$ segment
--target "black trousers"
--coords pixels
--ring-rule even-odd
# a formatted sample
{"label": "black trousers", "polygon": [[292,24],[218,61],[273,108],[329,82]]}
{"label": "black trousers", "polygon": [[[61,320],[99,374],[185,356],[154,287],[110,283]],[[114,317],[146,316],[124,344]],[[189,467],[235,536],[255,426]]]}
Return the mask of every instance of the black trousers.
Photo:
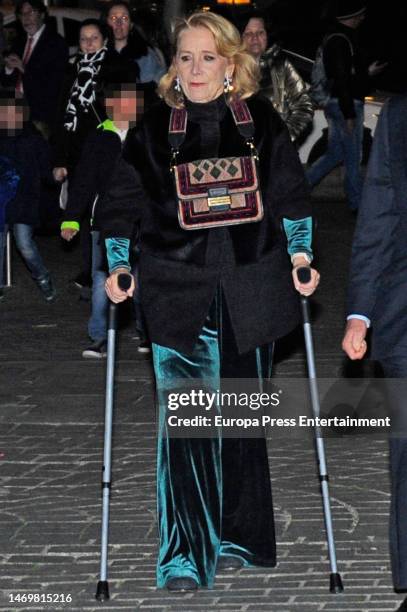
{"label": "black trousers", "polygon": [[[386,384],[392,424],[390,440],[391,505],[389,530],[393,583],[396,590],[407,591],[407,401],[405,391],[406,385],[397,385],[397,381],[390,381]],[[407,358],[399,357],[393,357],[380,363],[387,379],[407,378]]]}

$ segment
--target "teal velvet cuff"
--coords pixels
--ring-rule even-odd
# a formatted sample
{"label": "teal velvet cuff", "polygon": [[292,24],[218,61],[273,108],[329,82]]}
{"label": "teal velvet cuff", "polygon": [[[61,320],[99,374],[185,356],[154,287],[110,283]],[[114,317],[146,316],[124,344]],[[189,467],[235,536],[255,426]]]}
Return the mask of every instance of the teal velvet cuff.
{"label": "teal velvet cuff", "polygon": [[312,247],[312,217],[307,217],[302,219],[294,220],[283,218],[283,224],[287,239],[288,245],[287,249],[290,256],[294,255],[296,253],[305,253],[310,256],[311,260],[313,258]]}
{"label": "teal velvet cuff", "polygon": [[107,238],[105,241],[106,247],[109,270],[110,273],[119,268],[127,268],[128,270],[132,269],[129,263],[129,252],[130,240],[126,238]]}

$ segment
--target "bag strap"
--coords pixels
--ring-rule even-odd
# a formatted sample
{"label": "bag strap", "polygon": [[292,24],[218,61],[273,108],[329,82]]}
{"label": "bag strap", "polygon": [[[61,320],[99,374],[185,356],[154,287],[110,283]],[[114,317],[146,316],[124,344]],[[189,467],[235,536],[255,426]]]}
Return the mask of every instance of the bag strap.
{"label": "bag strap", "polygon": [[[232,113],[233,118],[239,132],[251,149],[252,156],[257,158],[257,153],[253,141],[255,129],[253,120],[247,104],[244,100],[239,100],[228,103],[228,106]],[[185,139],[187,123],[187,112],[185,108],[172,108],[169,125],[168,135],[168,139],[172,152],[172,161],[171,166],[175,165],[176,160],[179,150]]]}

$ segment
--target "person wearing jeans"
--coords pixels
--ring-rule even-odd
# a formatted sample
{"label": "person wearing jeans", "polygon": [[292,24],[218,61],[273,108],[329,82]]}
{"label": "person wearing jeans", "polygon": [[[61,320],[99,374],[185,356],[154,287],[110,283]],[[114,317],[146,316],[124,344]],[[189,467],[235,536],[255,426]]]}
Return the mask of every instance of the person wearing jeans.
{"label": "person wearing jeans", "polygon": [[355,116],[353,129],[349,130],[337,98],[331,98],[325,110],[325,115],[328,125],[328,142],[327,149],[324,155],[316,160],[307,171],[307,178],[311,186],[315,186],[338,165],[343,162],[345,167],[345,188],[350,209],[357,210],[360,202],[363,182],[360,165],[362,157],[364,105],[361,100],[354,100]]}
{"label": "person wearing jeans", "polygon": [[[50,274],[44,263],[33,236],[34,234],[34,228],[29,225],[21,223],[16,223],[10,228],[14,237],[16,246],[31,274],[34,279],[43,293],[46,301],[53,301],[55,297],[55,292],[52,286]],[[4,254],[6,243],[6,237],[9,228],[5,225],[4,231],[0,233],[0,287],[4,287]]]}
{"label": "person wearing jeans", "polygon": [[104,121],[86,140],[69,197],[61,228],[61,237],[69,241],[79,232],[81,220],[87,216],[91,217],[92,251],[92,310],[88,325],[88,333],[92,343],[82,353],[83,358],[102,358],[106,356],[107,320],[107,311],[108,301],[104,287],[106,277],[105,252],[99,241],[98,209],[101,201],[109,197],[109,187],[113,171],[122,158],[122,150],[126,143],[127,135],[143,105],[142,93],[136,90],[134,83],[127,81],[127,75],[118,73],[113,81],[105,84],[103,96],[107,114],[112,118]]}
{"label": "person wearing jeans", "polygon": [[5,238],[8,228],[12,229],[18,250],[47,302],[52,302],[56,295],[49,272],[44,263],[34,239],[35,228],[40,225],[40,205],[43,182],[53,183],[49,157],[49,148],[47,142],[28,120],[28,112],[24,100],[9,91],[0,91],[0,157],[3,165],[8,164],[10,173],[18,179],[18,184],[11,195],[3,193],[8,177],[1,176],[0,203],[0,231],[2,232],[0,240],[0,288],[3,284]]}
{"label": "person wearing jeans", "polygon": [[363,136],[363,116],[364,100],[369,88],[369,78],[378,74],[385,68],[386,64],[375,61],[368,65],[365,59],[366,55],[360,45],[357,31],[365,19],[366,13],[366,0],[339,0],[335,5],[335,20],[323,41],[323,63],[328,85],[327,96],[329,100],[323,108],[328,125],[328,148],[324,155],[308,168],[306,175],[312,188],[327,174],[343,161],[345,166],[345,189],[350,210],[356,213],[361,199],[363,182],[361,171]]}

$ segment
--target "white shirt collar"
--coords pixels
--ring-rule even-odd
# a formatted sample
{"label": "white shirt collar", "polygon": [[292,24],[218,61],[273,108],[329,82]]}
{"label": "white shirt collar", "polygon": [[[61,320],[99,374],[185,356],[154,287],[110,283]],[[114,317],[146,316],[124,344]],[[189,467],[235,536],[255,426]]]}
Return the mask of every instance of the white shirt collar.
{"label": "white shirt collar", "polygon": [[[38,31],[32,36],[32,45],[35,45],[46,27],[44,23]],[[30,36],[27,36],[27,42],[29,37]]]}

